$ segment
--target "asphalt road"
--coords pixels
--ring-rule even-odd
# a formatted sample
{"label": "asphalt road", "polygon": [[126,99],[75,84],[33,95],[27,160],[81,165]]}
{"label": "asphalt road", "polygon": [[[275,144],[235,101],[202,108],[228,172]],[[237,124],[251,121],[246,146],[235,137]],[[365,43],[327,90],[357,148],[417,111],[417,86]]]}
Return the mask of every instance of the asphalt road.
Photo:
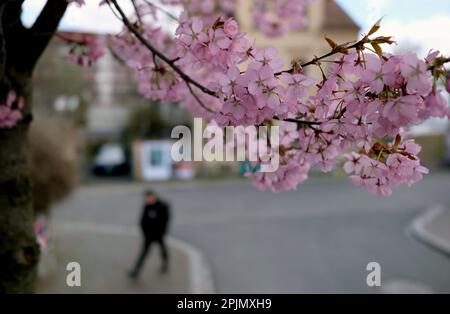
{"label": "asphalt road", "polygon": [[[148,185],[172,203],[174,220],[171,231],[176,237],[193,244],[203,251],[211,265],[217,293],[365,293],[400,292],[431,292],[450,293],[450,258],[415,240],[408,233],[408,228],[415,217],[433,204],[450,204],[450,173],[429,175],[425,180],[412,188],[399,190],[389,199],[379,199],[355,188],[344,179],[330,178],[313,178],[295,192],[277,194],[258,192],[245,181],[171,183]],[[134,227],[138,219],[144,185],[103,184],[82,187],[67,201],[56,208],[54,214],[55,221],[108,224]],[[382,288],[370,288],[366,283],[366,265],[371,262],[380,263]]]}

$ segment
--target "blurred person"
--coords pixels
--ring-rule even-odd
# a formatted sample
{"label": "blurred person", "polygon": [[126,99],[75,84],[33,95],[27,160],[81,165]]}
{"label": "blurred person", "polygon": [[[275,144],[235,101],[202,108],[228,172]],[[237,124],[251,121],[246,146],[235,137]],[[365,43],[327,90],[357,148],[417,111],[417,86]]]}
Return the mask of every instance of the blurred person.
{"label": "blurred person", "polygon": [[159,199],[157,195],[152,191],[149,190],[145,192],[144,199],[144,206],[140,223],[143,234],[143,244],[141,252],[134,268],[129,274],[131,278],[136,279],[138,278],[143,265],[148,254],[151,246],[155,242],[159,244],[160,248],[162,262],[161,271],[163,273],[167,273],[169,269],[169,255],[165,240],[166,235],[170,218],[170,212],[169,205]]}

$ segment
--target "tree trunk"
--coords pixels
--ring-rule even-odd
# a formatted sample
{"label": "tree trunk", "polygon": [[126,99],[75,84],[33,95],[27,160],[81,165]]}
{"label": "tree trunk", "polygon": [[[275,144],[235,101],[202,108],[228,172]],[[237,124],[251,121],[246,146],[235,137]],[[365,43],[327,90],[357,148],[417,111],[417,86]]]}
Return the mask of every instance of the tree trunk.
{"label": "tree trunk", "polygon": [[[1,145],[0,152],[0,293],[28,293],[33,292],[39,253],[39,247],[35,239],[33,228],[34,219],[31,194],[31,186],[27,158],[27,137],[30,119],[21,120],[13,129],[0,129],[0,141]],[[13,83],[18,94],[26,98],[26,110],[31,111],[31,104],[30,77],[25,76],[19,79],[15,78]],[[0,86],[1,90],[7,86]]]}
{"label": "tree trunk", "polygon": [[23,117],[12,129],[0,129],[0,293],[30,293],[34,291],[37,268],[39,257],[39,247],[36,241],[33,226],[34,219],[32,197],[32,185],[30,179],[28,164],[28,152],[27,137],[32,115],[31,97],[32,93],[32,75],[35,65],[51,39],[69,3],[65,0],[48,0],[39,16],[31,28],[26,28],[22,25],[21,18],[23,0],[0,0],[0,96],[3,100],[9,91],[13,90],[20,96],[25,98],[25,106],[22,113]]}

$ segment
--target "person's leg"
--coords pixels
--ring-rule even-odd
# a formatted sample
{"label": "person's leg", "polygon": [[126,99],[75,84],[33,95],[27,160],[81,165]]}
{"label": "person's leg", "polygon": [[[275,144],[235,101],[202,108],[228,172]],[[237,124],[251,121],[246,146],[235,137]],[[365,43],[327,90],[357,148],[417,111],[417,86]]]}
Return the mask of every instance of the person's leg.
{"label": "person's leg", "polygon": [[150,247],[152,243],[152,240],[147,237],[144,237],[144,239],[140,255],[139,256],[135,266],[133,270],[130,274],[131,277],[136,278],[138,277],[145,260],[145,259],[149,252]]}
{"label": "person's leg", "polygon": [[165,242],[164,237],[161,237],[158,241],[160,247],[161,257],[162,261],[161,272],[165,273],[168,272],[169,268],[169,256],[168,249]]}

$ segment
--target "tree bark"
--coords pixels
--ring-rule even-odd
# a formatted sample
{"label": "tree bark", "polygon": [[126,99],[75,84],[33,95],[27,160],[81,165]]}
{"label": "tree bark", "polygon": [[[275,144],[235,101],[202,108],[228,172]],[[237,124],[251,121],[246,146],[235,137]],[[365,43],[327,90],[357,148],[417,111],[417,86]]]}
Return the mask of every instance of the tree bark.
{"label": "tree bark", "polygon": [[[31,183],[29,177],[27,161],[27,137],[29,121],[22,121],[12,129],[0,129],[0,141],[1,145],[0,152],[0,293],[29,293],[33,291],[36,274],[36,268],[39,256],[39,247],[36,242],[33,229],[33,214],[31,194]],[[31,108],[29,103],[31,92],[26,90],[30,81],[28,77],[22,81],[26,85],[16,91],[26,98],[28,108]]]}
{"label": "tree bark", "polygon": [[49,0],[35,23],[31,29],[26,29],[20,21],[22,0],[0,0],[0,97],[5,98],[9,90],[13,90],[19,95],[25,98],[25,106],[23,110],[23,119],[14,127],[10,129],[0,129],[0,293],[30,293],[34,291],[37,267],[39,256],[39,247],[36,241],[33,226],[34,219],[32,197],[32,184],[30,180],[28,162],[28,147],[27,142],[29,125],[32,119],[32,74],[35,65],[56,30],[57,26],[65,11],[68,3],[64,0]]}

